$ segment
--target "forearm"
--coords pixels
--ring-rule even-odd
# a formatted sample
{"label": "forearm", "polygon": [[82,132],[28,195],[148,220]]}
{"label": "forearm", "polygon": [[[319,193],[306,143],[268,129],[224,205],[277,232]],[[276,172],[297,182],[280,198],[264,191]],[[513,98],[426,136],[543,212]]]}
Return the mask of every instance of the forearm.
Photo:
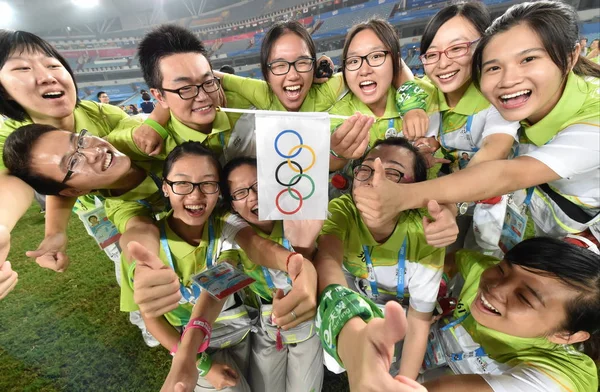
{"label": "forearm", "polygon": [[347,322],[343,327],[338,336],[337,348],[338,355],[342,361],[342,362],[347,369],[353,360],[360,360],[360,356],[357,357],[354,348],[355,348],[358,336],[361,330],[365,328],[367,324],[359,317],[354,317]]}
{"label": "forearm", "polygon": [[454,392],[458,391],[467,392],[493,392],[493,390],[485,380],[479,375],[472,374],[474,375],[456,375],[444,376],[428,382],[424,383],[423,386],[426,387],[429,392]]}
{"label": "forearm", "polygon": [[[220,301],[214,298],[204,290],[192,311],[191,319],[199,318],[203,318],[210,323],[209,324],[213,325],[218,317],[223,307],[225,300]],[[195,355],[197,351],[204,339],[205,335],[202,330],[194,328],[187,331],[182,338],[178,349],[178,353],[181,352],[185,355]]]}
{"label": "forearm", "polygon": [[0,226],[4,226],[10,233],[18,221],[25,213],[31,204],[33,199],[33,189],[19,178],[0,172]]}
{"label": "forearm", "polygon": [[175,345],[179,342],[180,337],[180,333],[163,317],[149,317],[142,313],[142,317],[146,326],[147,330],[158,340],[163,347],[170,351],[172,350]]}
{"label": "forearm", "polygon": [[324,236],[319,242],[319,248],[313,263],[317,272],[318,281],[317,290],[318,294],[322,293],[326,287],[332,284],[338,284],[347,287],[346,279],[342,267],[342,263],[343,253],[341,241],[333,236]]}
{"label": "forearm", "polygon": [[468,167],[472,167],[483,162],[497,160],[506,159],[510,154],[514,140],[513,136],[506,134],[494,134],[486,137],[483,141],[480,149],[468,163]]}
{"label": "forearm", "polygon": [[404,342],[400,370],[400,374],[415,380],[417,378],[426,350],[431,320],[431,313],[428,318],[416,319],[415,317],[411,317],[411,308],[409,312],[407,333]]}
{"label": "forearm", "polygon": [[136,241],[146,248],[150,253],[157,255],[159,254],[159,241],[160,236],[158,228],[151,219],[147,217],[138,216],[128,220],[125,231],[119,240],[124,256],[127,261],[131,261],[127,246],[132,241]]}
{"label": "forearm", "polygon": [[411,70],[410,69],[402,59],[400,59],[400,74],[396,75],[393,82],[394,82],[394,86],[397,90],[403,84],[407,81],[412,80],[414,79],[414,75],[413,75]]}
{"label": "forearm", "polygon": [[346,164],[348,160],[342,158],[338,158],[331,155],[330,154],[329,165],[329,172],[334,172],[343,169]]}
{"label": "forearm", "polygon": [[73,206],[76,202],[77,198],[72,198],[57,196],[47,196],[46,201],[45,235],[47,236],[59,233],[65,233],[67,229]]}
{"label": "forearm", "polygon": [[235,239],[238,245],[243,249],[250,260],[254,263],[262,266],[287,272],[287,260],[291,252],[286,249],[277,243],[260,237],[251,227],[246,227],[238,232]]}

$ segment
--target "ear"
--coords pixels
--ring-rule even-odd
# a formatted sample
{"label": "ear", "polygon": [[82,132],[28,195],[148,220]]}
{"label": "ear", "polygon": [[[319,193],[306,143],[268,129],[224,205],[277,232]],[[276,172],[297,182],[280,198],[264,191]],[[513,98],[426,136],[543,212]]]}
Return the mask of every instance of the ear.
{"label": "ear", "polygon": [[579,331],[572,334],[564,331],[562,332],[558,332],[551,335],[548,338],[549,341],[556,344],[573,344],[580,343],[586,341],[590,338],[590,333],[585,331]]}
{"label": "ear", "polygon": [[150,91],[151,93],[163,108],[168,109],[169,107],[168,103],[166,102],[165,97],[162,92],[158,89],[154,88],[151,88]]}
{"label": "ear", "polygon": [[582,48],[580,43],[579,42],[575,44],[575,47],[571,55],[571,57],[569,67],[569,71],[572,71],[580,56],[581,50]]}
{"label": "ear", "polygon": [[73,188],[67,188],[62,190],[59,193],[60,196],[71,197],[77,197],[85,195],[91,192],[88,190],[84,190]]}
{"label": "ear", "polygon": [[163,195],[164,193],[165,197],[168,197],[169,193],[169,187],[167,183],[163,182],[162,187]]}

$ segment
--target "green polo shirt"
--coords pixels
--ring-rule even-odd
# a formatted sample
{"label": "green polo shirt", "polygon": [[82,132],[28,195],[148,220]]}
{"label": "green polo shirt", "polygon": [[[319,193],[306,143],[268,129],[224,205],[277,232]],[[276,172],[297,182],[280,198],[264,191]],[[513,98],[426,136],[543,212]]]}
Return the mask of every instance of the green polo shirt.
{"label": "green polo shirt", "polygon": [[[219,156],[227,145],[229,141],[231,126],[228,118],[226,114],[222,112],[217,112],[213,123],[213,127],[210,134],[206,134],[188,127],[171,114],[170,118],[164,128],[168,135],[164,142],[164,147],[161,153],[152,157],[154,159],[165,160],[168,154],[177,146],[187,141],[194,141],[201,142]],[[131,126],[123,126],[108,135],[107,140],[120,151],[134,159],[148,159],[148,155],[139,149],[133,140],[133,134],[140,124],[128,124]]]}
{"label": "green polo shirt", "polygon": [[[92,134],[99,137],[106,137],[112,130],[116,128],[121,120],[128,119],[128,115],[118,107],[112,105],[83,100],[78,103],[73,111],[75,123],[74,130],[67,130],[79,133],[82,129],[86,129]],[[0,129],[0,171],[6,170],[2,158],[4,143],[9,134],[18,128],[25,125],[32,124],[32,120],[28,118],[22,122],[9,119],[5,121]]]}
{"label": "green polo shirt", "polygon": [[[475,321],[474,317],[468,316],[462,324],[474,341],[481,345],[490,358],[509,367],[524,365],[534,372],[540,373],[556,384],[556,389],[575,392],[589,392],[598,390],[598,371],[592,359],[572,346],[555,344],[542,337],[538,338],[521,338],[502,333],[483,326]],[[460,272],[465,281],[454,316],[459,317],[470,311],[471,305],[476,298],[482,273],[487,269],[495,265],[499,260],[478,253],[470,250],[462,250],[456,253],[455,259]],[[486,380],[493,383],[493,376],[485,375]],[[499,385],[503,382],[498,380]]]}
{"label": "green polo shirt", "polygon": [[[241,77],[235,75],[225,74],[222,79],[223,90],[235,92],[251,103],[251,105],[261,110],[287,111],[275,94],[271,90],[267,82],[257,79]],[[345,87],[343,80],[342,73],[334,74],[327,82],[320,84],[313,84],[299,110],[301,112],[323,112],[328,110],[337,100],[344,91]],[[231,103],[227,102],[229,107],[235,107]]]}

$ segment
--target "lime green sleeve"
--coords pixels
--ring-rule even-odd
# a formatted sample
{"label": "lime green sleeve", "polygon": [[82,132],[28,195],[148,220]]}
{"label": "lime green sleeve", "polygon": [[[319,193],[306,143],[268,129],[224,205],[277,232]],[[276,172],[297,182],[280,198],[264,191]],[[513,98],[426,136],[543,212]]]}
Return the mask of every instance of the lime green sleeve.
{"label": "lime green sleeve", "polygon": [[220,253],[219,257],[218,255],[217,263],[223,262],[227,262],[231,264],[233,266],[240,269],[241,270],[243,270],[243,265],[242,267],[241,262],[240,251],[237,249],[229,249]]}
{"label": "lime green sleeve", "polygon": [[321,112],[328,111],[341,97],[343,92],[346,91],[345,84],[343,78],[342,73],[335,74],[324,83],[320,84],[315,84],[310,88],[316,90],[318,99],[316,101],[314,110],[317,112]]}
{"label": "lime green sleeve", "polygon": [[148,159],[148,155],[138,148],[134,141],[133,136],[134,131],[138,129],[142,124],[141,118],[127,117],[119,122],[116,128],[106,136],[106,140],[118,150],[129,157],[133,160],[141,160]]}
{"label": "lime green sleeve", "polygon": [[135,269],[135,260],[131,264],[127,262],[121,253],[121,283],[120,306],[120,310],[124,312],[131,312],[139,310],[138,305],[133,301],[134,293],[133,284]]}
{"label": "lime green sleeve", "polygon": [[129,118],[128,114],[118,107],[110,104],[101,104],[103,114],[107,119],[109,124],[113,129],[116,128],[121,120]]}
{"label": "lime green sleeve", "polygon": [[151,219],[153,218],[151,209],[136,201],[127,201],[114,198],[106,198],[104,206],[108,219],[115,225],[120,233],[124,233],[128,222],[132,218],[138,216],[147,217]]}
{"label": "lime green sleeve", "polygon": [[463,249],[456,252],[455,258],[455,262],[460,273],[466,281],[472,280],[470,278],[481,275],[484,270],[496,264],[500,261],[493,257],[484,255],[478,252],[471,250]]}
{"label": "lime green sleeve", "polygon": [[[260,80],[251,78],[247,78],[229,74],[224,74],[222,81],[223,90],[236,93],[249,102],[253,106],[261,110],[269,110],[273,100],[273,94],[268,86],[267,82]],[[235,107],[229,101],[228,103],[228,107]]]}
{"label": "lime green sleeve", "polygon": [[341,197],[333,199],[329,202],[328,211],[329,218],[325,221],[322,229],[320,235],[333,235],[339,238],[343,242],[345,242],[348,236],[348,230],[351,228],[352,212],[351,208],[349,208],[348,203],[353,203],[347,194]]}

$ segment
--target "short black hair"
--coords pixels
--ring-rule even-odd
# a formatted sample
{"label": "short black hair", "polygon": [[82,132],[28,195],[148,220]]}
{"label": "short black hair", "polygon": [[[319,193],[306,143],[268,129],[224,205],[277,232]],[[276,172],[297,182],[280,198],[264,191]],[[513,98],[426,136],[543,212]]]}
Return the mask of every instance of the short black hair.
{"label": "short black hair", "polygon": [[396,146],[404,148],[408,150],[413,153],[414,157],[413,171],[414,173],[414,182],[421,182],[427,180],[427,165],[425,160],[417,148],[412,145],[406,138],[402,137],[391,137],[386,139],[380,139],[375,142],[373,146],[373,149],[379,146]]}
{"label": "short black hair", "polygon": [[235,74],[235,72],[234,68],[230,65],[223,65],[219,70],[220,72],[230,74]]}
{"label": "short black hair", "polygon": [[194,141],[187,141],[177,146],[170,152],[165,160],[163,168],[163,179],[166,179],[171,171],[173,166],[178,160],[187,155],[204,156],[208,157],[214,164],[219,176],[219,182],[222,178],[222,167],[214,152],[200,142]]}
{"label": "short black hair", "polygon": [[99,91],[97,94],[97,98],[100,99],[100,97],[102,94],[106,94],[106,92],[104,91]]}
{"label": "short black hair", "polygon": [[145,35],[139,45],[137,54],[145,82],[151,88],[161,89],[163,80],[162,74],[160,71],[160,60],[171,55],[181,53],[198,53],[204,56],[212,67],[205,47],[201,41],[189,30],[173,24],[165,24],[154,29]]}
{"label": "short black hair", "polygon": [[[23,31],[13,31],[0,29],[0,70],[5,65],[10,55],[16,52],[20,53],[27,52],[42,52],[48,56],[58,60],[71,76],[77,96],[78,90],[75,78],[72,70],[66,59],[49,43],[37,35]],[[24,121],[28,116],[26,110],[18,103],[14,100],[8,98],[5,88],[0,83],[0,114],[17,121]]]}
{"label": "short black hair", "polygon": [[229,188],[228,179],[229,175],[237,168],[242,166],[247,165],[257,168],[257,159],[253,157],[245,156],[241,156],[232,159],[224,166],[223,171],[223,177],[221,181],[221,185],[222,193],[224,199],[229,205],[233,201],[231,197],[231,189]]}
{"label": "short black hair", "polygon": [[481,2],[459,2],[445,7],[430,19],[426,26],[421,39],[420,52],[422,54],[426,53],[439,29],[444,24],[451,19],[457,16],[461,16],[473,24],[481,37],[492,22],[490,14],[486,7]]}
{"label": "short black hair", "polygon": [[63,190],[69,188],[69,186],[34,172],[32,165],[32,150],[39,138],[44,134],[55,131],[59,131],[59,129],[51,125],[39,124],[28,124],[17,129],[8,136],[4,144],[3,157],[4,164],[10,174],[22,180],[42,195],[58,195]]}

